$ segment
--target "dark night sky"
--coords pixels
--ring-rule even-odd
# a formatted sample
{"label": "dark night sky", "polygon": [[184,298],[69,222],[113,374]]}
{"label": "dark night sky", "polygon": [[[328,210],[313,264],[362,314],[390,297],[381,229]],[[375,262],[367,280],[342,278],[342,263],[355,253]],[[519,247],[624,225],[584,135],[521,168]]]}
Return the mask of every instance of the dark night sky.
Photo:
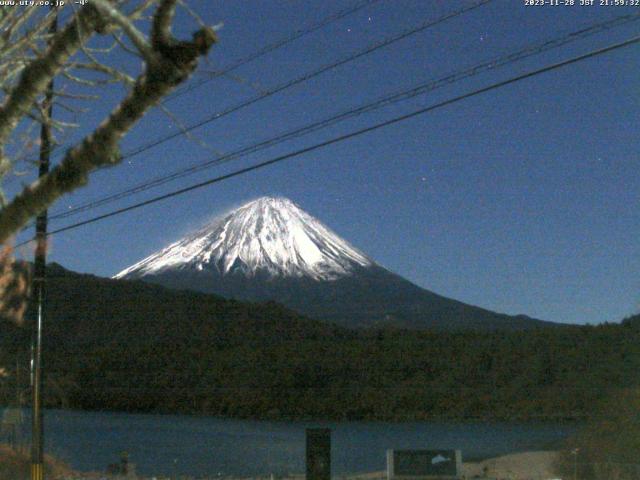
{"label": "dark night sky", "polygon": [[[497,311],[571,323],[615,321],[638,310],[640,297],[639,194],[640,47],[636,45],[535,77],[280,164],[53,237],[50,258],[72,269],[107,276],[115,273],[230,208],[262,195],[285,195],[389,269],[437,293]],[[156,176],[259,141],[383,96],[610,18],[640,12],[640,7],[594,6],[525,6],[522,0],[498,0],[342,66],[194,131],[194,139],[181,138],[147,151],[114,168],[96,173],[87,187],[59,201],[51,211],[55,213]],[[472,2],[382,0],[167,103],[168,108],[187,125],[418,24],[457,9]],[[531,70],[639,35],[640,20],[439,89],[422,96],[357,117],[323,130],[69,219],[51,222],[52,229],[309,145]],[[201,0],[188,2],[208,24],[224,22],[220,41],[194,81],[300,29],[351,5],[354,1]],[[160,112],[153,112],[125,139],[124,152],[177,129],[176,124]],[[115,90],[82,119],[83,128],[71,135],[71,141],[99,121]],[[186,32],[196,27],[180,16],[177,31]]]}

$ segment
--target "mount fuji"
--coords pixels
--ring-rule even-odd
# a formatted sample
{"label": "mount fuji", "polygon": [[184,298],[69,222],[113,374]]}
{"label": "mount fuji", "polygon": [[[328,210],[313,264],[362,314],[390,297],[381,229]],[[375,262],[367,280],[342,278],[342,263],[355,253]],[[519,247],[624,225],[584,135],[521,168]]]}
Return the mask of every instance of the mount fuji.
{"label": "mount fuji", "polygon": [[138,279],[172,288],[194,290],[242,300],[259,301],[275,301],[312,318],[330,321],[350,327],[378,327],[390,325],[403,328],[466,329],[492,330],[497,329],[524,329],[553,324],[522,315],[512,316],[497,313],[441,296],[418,286],[384,268],[286,198],[263,197],[248,203],[115,275],[116,279]]}

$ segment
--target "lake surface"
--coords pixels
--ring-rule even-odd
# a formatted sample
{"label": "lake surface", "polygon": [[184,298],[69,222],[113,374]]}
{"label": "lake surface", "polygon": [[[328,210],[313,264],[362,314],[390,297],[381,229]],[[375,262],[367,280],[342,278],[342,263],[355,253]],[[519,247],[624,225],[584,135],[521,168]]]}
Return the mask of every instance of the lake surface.
{"label": "lake surface", "polygon": [[[334,475],[384,470],[386,449],[403,448],[462,449],[463,459],[494,456],[519,451],[550,448],[575,430],[574,426],[550,424],[419,422],[399,423],[369,422],[280,422],[235,420],[201,416],[157,415],[49,410],[45,412],[45,451],[65,460],[80,471],[104,470],[108,464],[117,462],[121,451],[128,451],[131,462],[136,464],[138,473],[145,475],[240,476],[297,473],[304,473],[305,429],[309,427],[328,427],[332,429],[332,470]],[[24,427],[26,432],[31,428],[27,417]]]}

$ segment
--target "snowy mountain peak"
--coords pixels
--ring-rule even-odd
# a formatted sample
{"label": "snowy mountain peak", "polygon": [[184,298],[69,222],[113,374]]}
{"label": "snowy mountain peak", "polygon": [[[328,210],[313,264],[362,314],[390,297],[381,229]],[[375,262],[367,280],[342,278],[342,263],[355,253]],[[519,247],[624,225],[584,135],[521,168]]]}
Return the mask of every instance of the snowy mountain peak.
{"label": "snowy mountain peak", "polygon": [[135,278],[173,270],[215,271],[223,275],[241,273],[248,277],[261,273],[282,277],[308,277],[318,280],[333,280],[352,273],[356,268],[372,266],[374,262],[288,199],[280,197],[262,197],[240,207],[222,218],[206,226],[117,274],[114,278]]}

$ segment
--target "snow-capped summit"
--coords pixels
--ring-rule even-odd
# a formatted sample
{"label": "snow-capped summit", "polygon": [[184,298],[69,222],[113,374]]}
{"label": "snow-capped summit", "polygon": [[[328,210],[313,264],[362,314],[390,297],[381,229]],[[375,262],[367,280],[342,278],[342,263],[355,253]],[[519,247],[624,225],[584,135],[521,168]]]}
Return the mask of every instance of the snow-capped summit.
{"label": "snow-capped summit", "polygon": [[238,300],[261,301],[276,301],[310,318],[329,321],[351,327],[376,327],[391,325],[407,328],[440,328],[517,329],[545,325],[541,321],[522,316],[510,316],[493,312],[444,297],[418,286],[377,264],[288,199],[265,197],[250,202],[119,273],[116,278],[137,279],[175,289],[200,291]]}
{"label": "snow-capped summit", "polygon": [[172,244],[117,274],[114,278],[133,278],[159,274],[171,270],[189,270],[201,272],[211,271],[222,275],[243,273],[248,278],[260,273],[273,277],[307,277],[316,280],[333,280],[351,274],[356,268],[375,265],[370,259],[317,220],[286,198],[276,197],[263,197],[246,204],[190,235]]}

